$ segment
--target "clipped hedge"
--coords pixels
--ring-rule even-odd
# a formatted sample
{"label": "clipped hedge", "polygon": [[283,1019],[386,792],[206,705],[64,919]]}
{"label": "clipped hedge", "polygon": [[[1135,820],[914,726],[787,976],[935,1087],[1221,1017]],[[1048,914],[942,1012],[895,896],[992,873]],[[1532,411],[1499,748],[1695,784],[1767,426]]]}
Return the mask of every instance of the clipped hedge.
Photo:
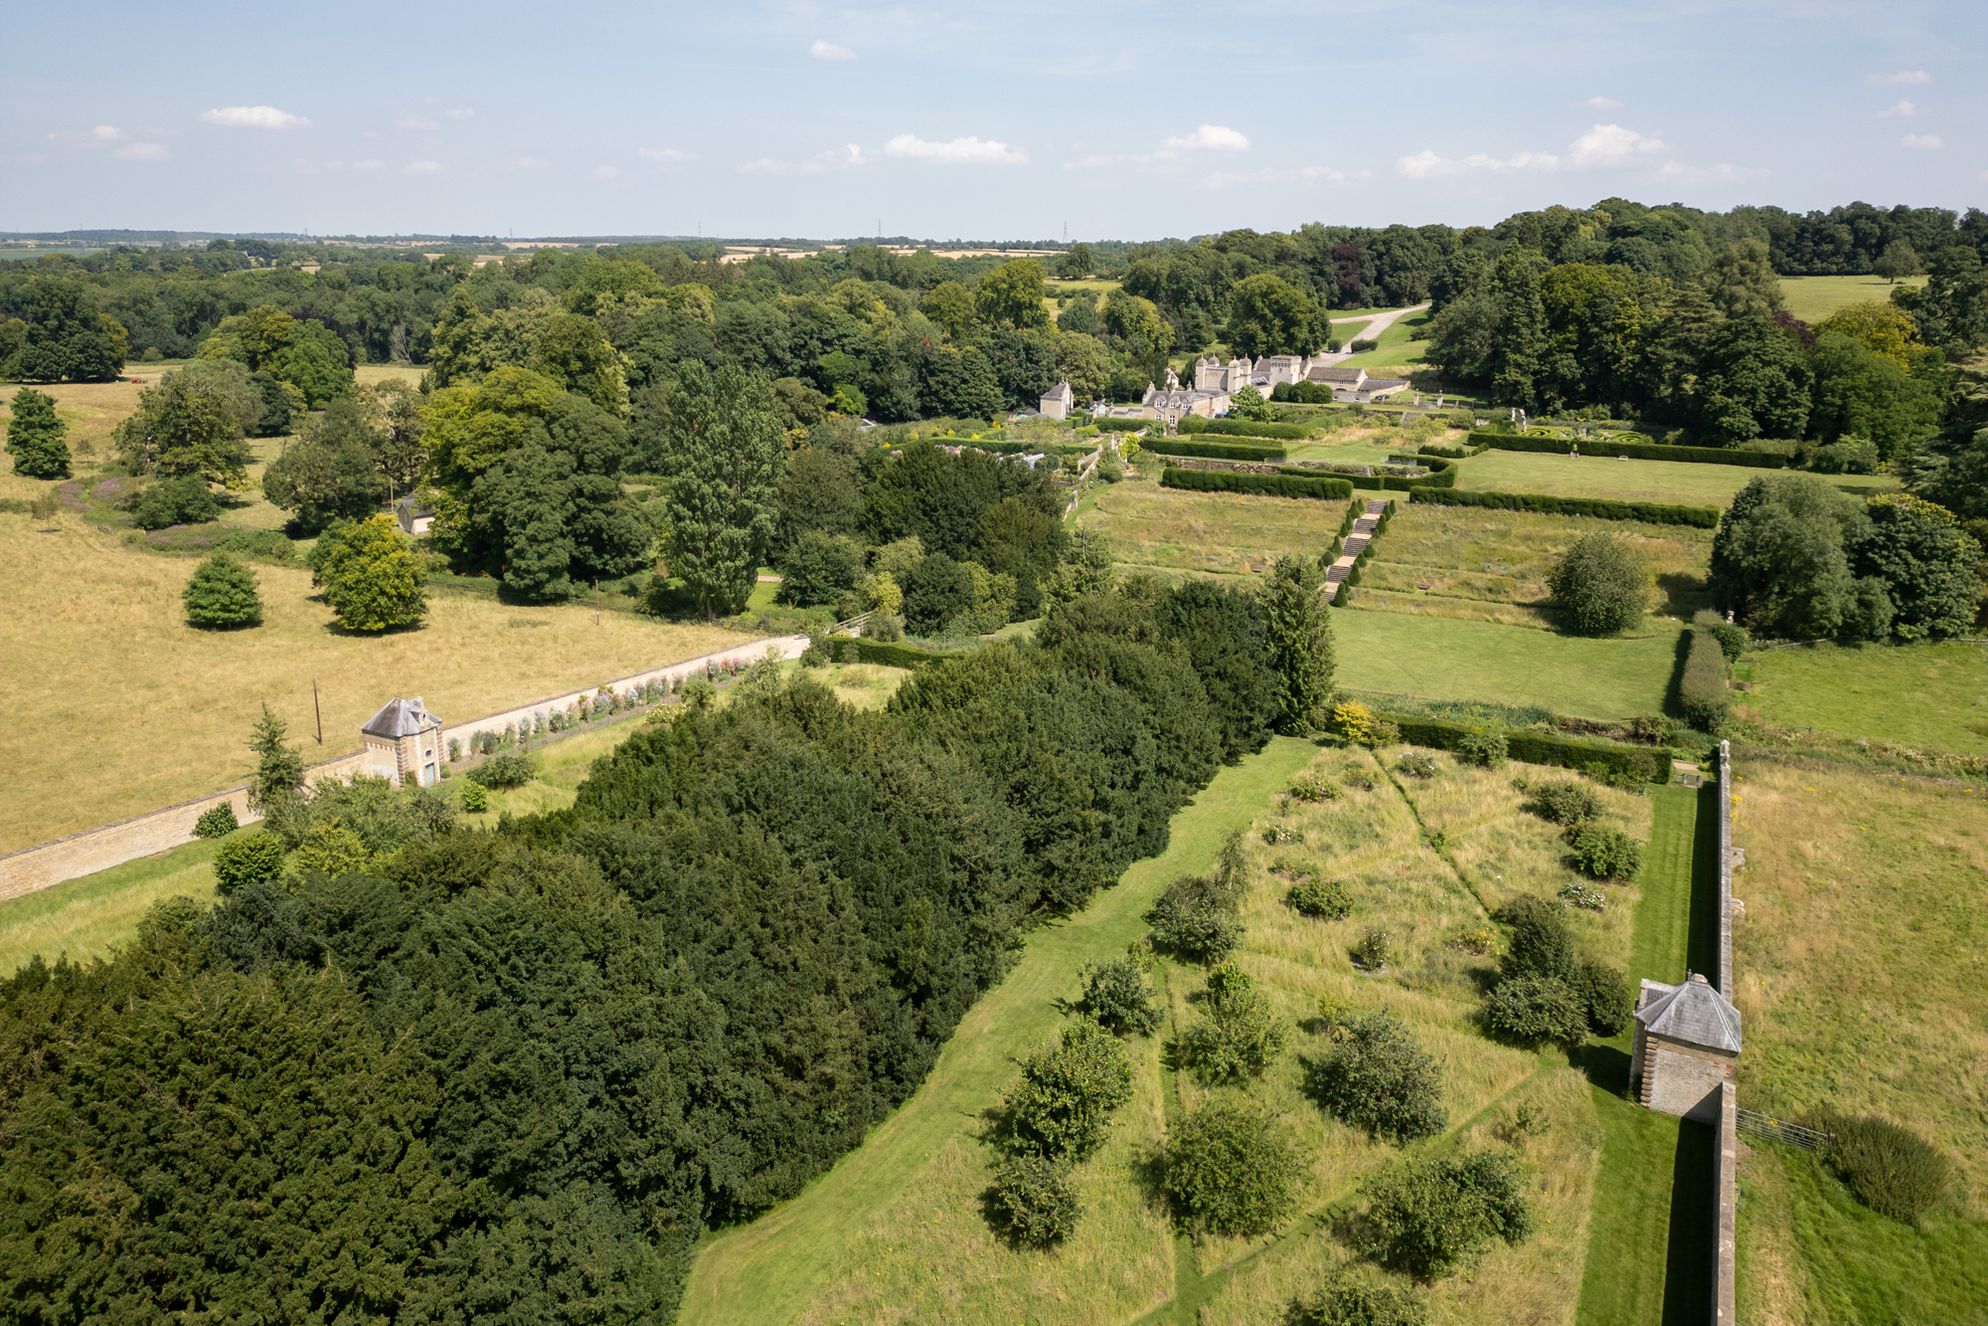
{"label": "clipped hedge", "polygon": [[1298,498],[1323,499],[1343,499],[1352,496],[1354,486],[1348,479],[1333,477],[1303,477],[1284,473],[1270,474],[1226,471],[1190,470],[1166,467],[1160,481],[1162,486],[1195,491],[1230,492]]}
{"label": "clipped hedge", "polygon": [[1727,657],[1717,636],[1710,631],[1693,628],[1687,632],[1685,655],[1678,683],[1678,706],[1680,716],[1695,729],[1716,735],[1726,726],[1731,708]]}
{"label": "clipped hedge", "polygon": [[1309,436],[1310,429],[1302,425],[1254,421],[1230,418],[1205,419],[1197,415],[1188,415],[1179,423],[1179,430],[1184,433],[1300,440]]}
{"label": "clipped hedge", "polygon": [[900,642],[879,641],[861,637],[833,636],[821,641],[832,661],[840,663],[856,662],[914,669],[947,657],[949,652]]}
{"label": "clipped hedge", "polygon": [[1095,420],[1095,425],[1100,431],[1119,432],[1134,432],[1142,430],[1158,421],[1152,420],[1105,417],[1101,417]]}
{"label": "clipped hedge", "polygon": [[1490,430],[1475,430],[1467,436],[1472,444],[1505,450],[1544,453],[1564,453],[1577,449],[1582,455],[1607,458],[1622,457],[1694,463],[1706,463],[1758,468],[1786,468],[1789,464],[1789,457],[1776,454],[1725,448],[1595,439],[1574,439],[1502,433]]}
{"label": "clipped hedge", "polygon": [[1647,523],[1716,528],[1722,513],[1718,509],[1661,503],[1447,488],[1423,483],[1410,489],[1410,501],[1447,505],[1594,517],[1611,520],[1633,520]]}
{"label": "clipped hedge", "polygon": [[1487,735],[1503,736],[1509,758],[1521,762],[1585,770],[1598,766],[1616,774],[1629,774],[1653,783],[1666,783],[1670,780],[1672,752],[1668,748],[1635,746],[1601,740],[1526,729],[1499,729],[1432,718],[1376,712],[1376,716],[1397,724],[1404,742],[1454,752]]}
{"label": "clipped hedge", "polygon": [[1286,447],[1272,443],[1222,442],[1195,441],[1182,437],[1155,436],[1141,444],[1145,450],[1156,454],[1245,461],[1276,461],[1286,458]]}

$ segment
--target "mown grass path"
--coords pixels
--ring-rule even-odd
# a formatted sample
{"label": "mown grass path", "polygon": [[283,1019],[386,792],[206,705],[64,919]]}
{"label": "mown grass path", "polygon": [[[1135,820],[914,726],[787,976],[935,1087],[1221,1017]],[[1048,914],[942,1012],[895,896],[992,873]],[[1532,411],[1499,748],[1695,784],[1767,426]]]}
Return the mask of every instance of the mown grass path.
{"label": "mown grass path", "polygon": [[1015,967],[967,1013],[921,1087],[858,1148],[795,1198],[750,1224],[712,1236],[695,1259],[679,1320],[686,1323],[749,1323],[760,1326],[803,1319],[820,1294],[852,1271],[852,1258],[873,1214],[957,1139],[977,1137],[983,1118],[1013,1073],[1012,1060],[1050,1040],[1062,1015],[1058,1001],[1075,993],[1077,972],[1083,963],[1116,955],[1145,930],[1144,915],[1163,886],[1178,875],[1207,869],[1226,835],[1245,826],[1303,768],[1317,748],[1306,740],[1276,739],[1264,750],[1220,771],[1208,787],[1174,817],[1169,848],[1159,856],[1135,863],[1118,883],[1069,920],[1042,927],[1028,937]]}

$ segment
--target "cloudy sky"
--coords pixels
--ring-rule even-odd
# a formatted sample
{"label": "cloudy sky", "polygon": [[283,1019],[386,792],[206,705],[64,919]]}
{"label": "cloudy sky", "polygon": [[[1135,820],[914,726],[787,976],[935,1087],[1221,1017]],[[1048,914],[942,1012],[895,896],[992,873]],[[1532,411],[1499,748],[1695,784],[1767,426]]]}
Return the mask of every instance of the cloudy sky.
{"label": "cloudy sky", "polygon": [[0,230],[114,227],[355,233],[676,234],[839,237],[877,233],[977,238],[1142,237],[1303,223],[1489,222],[1518,209],[1619,195],[1711,207],[1763,201],[1801,209],[1847,201],[1988,206],[1988,7],[1979,0],[1564,0],[1524,4],[1447,0],[1284,0],[1277,4],[1008,0],[873,7],[800,2],[430,3],[329,7],[197,0],[177,10],[114,2],[92,6],[86,32],[62,5],[18,6],[8,17],[0,87]]}

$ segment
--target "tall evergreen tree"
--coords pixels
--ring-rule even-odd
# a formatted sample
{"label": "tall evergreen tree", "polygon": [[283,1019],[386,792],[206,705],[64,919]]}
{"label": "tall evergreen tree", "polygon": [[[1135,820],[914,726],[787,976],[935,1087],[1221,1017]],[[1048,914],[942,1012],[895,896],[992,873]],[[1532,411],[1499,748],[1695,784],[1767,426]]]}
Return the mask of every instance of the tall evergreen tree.
{"label": "tall evergreen tree", "polygon": [[6,446],[12,456],[16,473],[29,478],[63,478],[69,474],[70,454],[65,440],[66,426],[56,415],[54,398],[33,388],[23,387],[13,396]]}
{"label": "tall evergreen tree", "polygon": [[1279,559],[1272,572],[1264,595],[1271,649],[1283,708],[1278,729],[1288,734],[1304,734],[1322,728],[1331,693],[1334,661],[1327,606],[1321,591],[1321,574],[1311,560],[1286,556]]}
{"label": "tall evergreen tree", "polygon": [[682,579],[706,616],[741,612],[753,587],[757,567],[773,536],[784,439],[780,408],[766,379],[730,365],[709,372],[699,365],[688,365],[669,393],[665,445],[670,484],[665,545],[670,573]]}
{"label": "tall evergreen tree", "polygon": [[256,759],[256,767],[249,781],[248,802],[250,808],[273,820],[295,804],[302,792],[304,768],[299,748],[285,744],[287,725],[264,703],[248,744]]}

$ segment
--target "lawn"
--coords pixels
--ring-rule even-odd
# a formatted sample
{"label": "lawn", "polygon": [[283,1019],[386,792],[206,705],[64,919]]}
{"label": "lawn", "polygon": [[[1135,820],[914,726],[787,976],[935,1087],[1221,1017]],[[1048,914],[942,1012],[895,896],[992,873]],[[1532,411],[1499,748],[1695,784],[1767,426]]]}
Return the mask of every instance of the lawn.
{"label": "lawn", "polygon": [[[1549,895],[1567,875],[1553,827],[1519,813],[1514,772],[1466,769],[1445,758],[1427,782],[1392,776],[1395,758],[1283,740],[1227,770],[1176,819],[1168,853],[1133,867],[1122,883],[1069,922],[1031,935],[1018,966],[969,1013],[925,1084],[863,1146],[801,1195],[751,1224],[710,1237],[695,1263],[681,1319],[706,1325],[797,1322],[1263,1323],[1278,1320],[1290,1299],[1351,1258],[1335,1219],[1356,1205],[1359,1185],[1401,1153],[1329,1119],[1301,1093],[1302,1056],[1323,1044],[1309,1025],[1322,1001],[1394,1011],[1443,1064],[1451,1131],[1418,1150],[1451,1145],[1515,1147],[1534,1182],[1540,1232],[1518,1248],[1494,1247],[1475,1269],[1439,1281],[1428,1294],[1436,1323],[1516,1320],[1509,1306],[1524,1301],[1526,1321],[1571,1323],[1582,1298],[1591,1201],[1603,1148],[1602,1099],[1566,1057],[1498,1046],[1475,1031],[1478,975],[1490,965],[1453,941],[1486,925],[1485,905],[1519,890]],[[1264,1101],[1305,1158],[1298,1214],[1268,1238],[1175,1237],[1142,1171],[1171,1120],[1205,1093],[1162,1060],[1158,1038],[1132,1041],[1135,1095],[1116,1115],[1108,1143],[1076,1173],[1086,1210],[1073,1238],[1055,1253],[1014,1252],[993,1237],[979,1208],[993,1154],[984,1141],[986,1115],[1013,1074],[1013,1059],[1050,1040],[1081,963],[1117,954],[1145,931],[1142,914],[1166,880],[1207,866],[1226,832],[1246,824],[1250,883],[1238,960],[1295,1033],[1291,1047],[1250,1092]],[[1302,918],[1284,903],[1284,870],[1314,867],[1352,886],[1354,915],[1331,923]],[[1619,1100],[1646,1143],[1616,1163],[1620,1179],[1667,1200],[1675,1122],[1649,1123]],[[1615,963],[1627,959],[1640,888],[1620,885],[1609,913],[1574,918],[1584,944]],[[1660,1204],[1654,1275],[1640,1268],[1609,1286],[1619,1322],[1660,1321],[1664,1209]],[[1346,953],[1353,937],[1374,924],[1390,929],[1400,957],[1381,975],[1358,973]],[[1178,1029],[1202,980],[1198,970],[1162,961],[1155,975]],[[1640,837],[1651,827],[1649,799],[1601,788],[1608,815]],[[1338,800],[1306,805],[1277,795],[1301,769],[1341,786]],[[1522,1102],[1540,1121],[1528,1131],[1514,1124]],[[1609,1225],[1647,1247],[1647,1229]]]}
{"label": "lawn", "polygon": [[1748,688],[1745,698],[1746,716],[1777,726],[1812,728],[1839,735],[1917,749],[1988,755],[1988,649],[1979,644],[1954,641],[1932,644],[1848,647],[1825,644],[1760,650],[1749,656],[1738,671]]}
{"label": "lawn", "polygon": [[[741,642],[740,633],[701,624],[672,624],[624,613],[595,614],[580,606],[525,608],[467,595],[434,595],[427,627],[370,639],[337,632],[304,570],[258,565],[266,624],[240,633],[198,632],[184,625],[179,595],[194,562],[130,549],[113,532],[67,513],[46,524],[0,513],[0,607],[10,624],[0,648],[0,706],[34,721],[10,724],[0,736],[0,764],[9,770],[9,794],[0,801],[0,850],[9,850],[102,824],[232,784],[246,773],[245,736],[261,704],[269,703],[316,760],[358,748],[358,725],[394,694],[421,694],[445,720],[470,717]],[[325,744],[312,743],[312,680],[321,693]]]}
{"label": "lawn", "polygon": [[1683,618],[1711,602],[1704,581],[1713,531],[1637,522],[1601,522],[1588,518],[1411,503],[1399,506],[1354,592],[1361,605],[1424,614],[1544,626],[1553,625],[1547,580],[1560,556],[1584,535],[1604,531],[1627,541],[1649,566],[1653,576],[1649,610]]}
{"label": "lawn", "polygon": [[1541,707],[1563,715],[1612,721],[1661,712],[1675,660],[1676,631],[1654,631],[1638,636],[1603,639],[1564,636],[1526,626],[1415,615],[1360,607],[1356,588],[1353,606],[1331,616],[1339,685],[1363,692]]}
{"label": "lawn", "polygon": [[1884,278],[1868,275],[1835,276],[1781,277],[1780,281],[1783,297],[1789,312],[1795,317],[1812,324],[1820,321],[1841,308],[1864,302],[1889,302],[1894,289],[1922,286],[1926,280],[1924,276],[1904,278],[1894,286]]}
{"label": "lawn", "polygon": [[12,973],[37,953],[52,962],[59,957],[80,961],[107,955],[113,947],[130,938],[146,911],[157,902],[176,897],[214,898],[212,863],[217,843],[198,841],[164,852],[0,903],[0,979]]}
{"label": "lawn", "polygon": [[1106,534],[1119,564],[1129,570],[1238,576],[1267,572],[1281,555],[1315,558],[1329,547],[1346,508],[1343,502],[1233,494],[1200,493],[1161,488],[1156,477],[1164,458],[1143,455],[1138,463],[1144,474],[1114,485],[1094,484],[1076,519],[1077,528]]}
{"label": "lawn", "polygon": [[[1722,507],[1748,482],[1768,471],[1728,465],[1594,457],[1492,449],[1459,462],[1458,488]],[[1898,487],[1897,480],[1889,476],[1844,476],[1829,476],[1830,482],[1850,493],[1865,495]]]}
{"label": "lawn", "polygon": [[[1398,318],[1383,330],[1374,349],[1355,354],[1344,361],[1346,366],[1364,368],[1371,377],[1401,377],[1422,366],[1428,344],[1427,340],[1412,339],[1415,333],[1426,329],[1432,315],[1425,311]],[[1335,327],[1335,334],[1348,335],[1358,333],[1358,326]]]}
{"label": "lawn", "polygon": [[1960,1176],[1959,1205],[1914,1230],[1863,1210],[1834,1179],[1768,1145],[1743,1151],[1740,1237],[1742,1314],[1747,1320],[1830,1325],[1877,1321],[1983,1321],[1988,1295],[1988,1162],[1980,1149],[1988,1095],[1988,931],[1980,885],[1988,875],[1988,806],[1979,787],[1867,771],[1855,765],[1747,760],[1738,772],[1735,838],[1747,859],[1734,884],[1746,914],[1735,930],[1735,998],[1747,1029],[1740,1076],[1745,1106],[1793,1119],[1821,1107],[1884,1115],[1926,1137],[1950,1157]]}

